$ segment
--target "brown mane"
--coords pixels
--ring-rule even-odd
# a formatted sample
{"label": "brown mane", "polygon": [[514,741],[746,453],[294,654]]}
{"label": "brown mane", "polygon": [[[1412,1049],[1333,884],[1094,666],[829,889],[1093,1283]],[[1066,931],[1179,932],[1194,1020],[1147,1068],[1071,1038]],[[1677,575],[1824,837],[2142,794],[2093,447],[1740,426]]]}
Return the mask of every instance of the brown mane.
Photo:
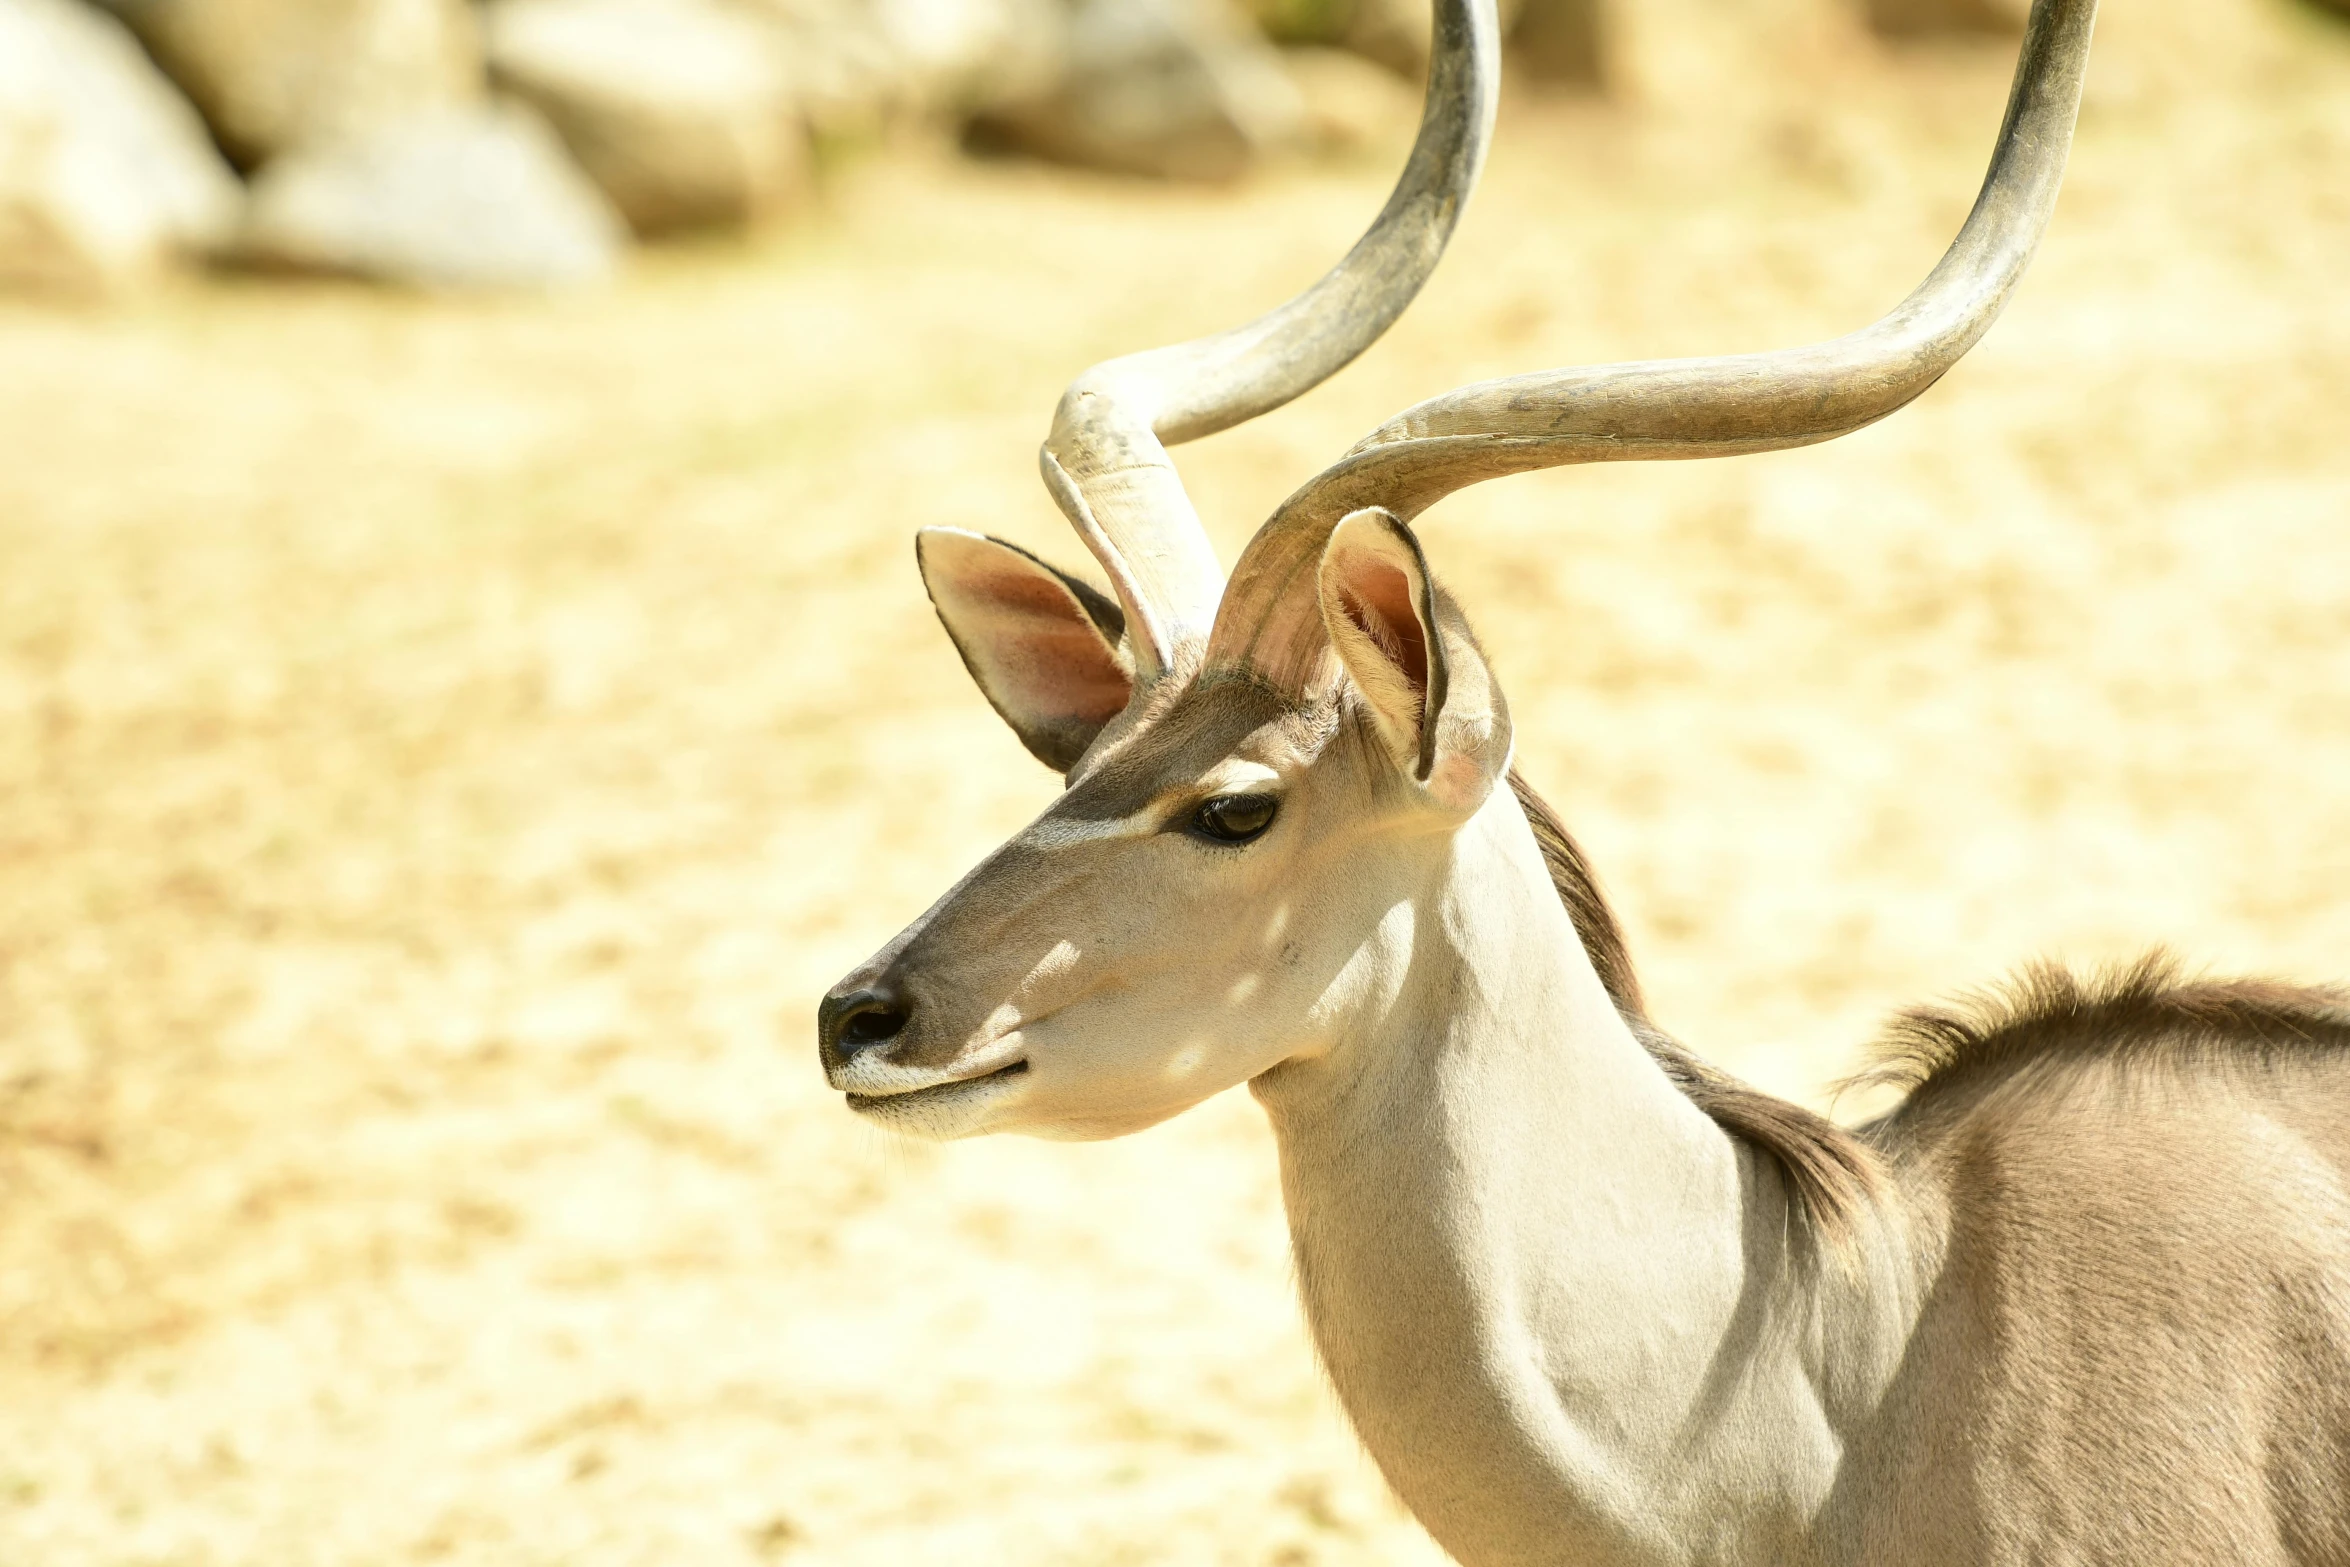
{"label": "brown mane", "polygon": [[2217,980],[2184,977],[2176,957],[2159,950],[2123,966],[2082,978],[2054,962],[2033,964],[2004,984],[1939,1005],[1909,1009],[1896,1018],[1879,1044],[1876,1063],[1854,1082],[1896,1086],[1907,1093],[1900,1115],[1959,1086],[2044,1061],[2208,1060],[2215,1045],[2225,1045],[2230,1057],[2264,1063],[2318,1051],[2350,1051],[2350,992],[2255,979]]}
{"label": "brown mane", "polygon": [[1513,770],[1509,781],[1536,837],[1556,890],[1607,993],[1635,1035],[1675,1086],[1724,1130],[1769,1156],[1782,1171],[1798,1208],[1820,1238],[1838,1247],[1852,1239],[1860,1218],[1884,1186],[1882,1168],[1875,1153],[1854,1134],[1811,1111],[1751,1087],[1699,1058],[1649,1019],[1623,934],[1581,851],[1547,803]]}
{"label": "brown mane", "polygon": [[[1898,1014],[1877,1046],[1875,1062],[1847,1086],[1889,1086],[1903,1091],[1903,1103],[1879,1124],[1890,1128],[1953,1090],[2045,1062],[2208,1060],[2221,1045],[2231,1059],[2265,1063],[2321,1051],[2350,1052],[2350,991],[2255,979],[2215,980],[2186,977],[2175,957],[2158,950],[2129,964],[2083,978],[2055,963],[2035,963],[2004,984]],[[1819,1115],[1751,1087],[1701,1059],[1650,1021],[1622,931],[1584,856],[1550,807],[1513,770],[1510,779],[1561,899],[1600,980],[1625,1021],[1674,1085],[1719,1125],[1777,1162],[1801,1210],[1824,1241],[1839,1247],[1853,1237],[1858,1219],[1885,1188],[1884,1167],[1873,1143]]]}

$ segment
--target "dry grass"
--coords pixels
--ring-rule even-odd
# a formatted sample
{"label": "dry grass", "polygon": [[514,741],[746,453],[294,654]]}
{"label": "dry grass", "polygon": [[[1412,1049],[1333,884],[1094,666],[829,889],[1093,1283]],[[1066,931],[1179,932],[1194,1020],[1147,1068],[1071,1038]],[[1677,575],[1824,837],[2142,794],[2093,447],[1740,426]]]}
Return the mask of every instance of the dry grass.
{"label": "dry grass", "polygon": [[[1158,191],[907,151],[851,171],[825,224],[757,251],[667,255],[611,297],[481,304],[224,280],[102,315],[0,307],[0,1560],[51,1567],[271,1563],[1433,1563],[1356,1456],[1295,1323],[1266,1136],[1239,1095],[1116,1146],[885,1146],[826,1099],[808,1038],[815,995],[1049,793],[965,682],[914,583],[909,532],[934,520],[1008,533],[1071,561],[1030,456],[1060,382],[1096,356],[1233,320],[1313,274],[1375,206],[1391,163],[1287,172],[1226,194]],[[1618,894],[1663,1018],[1729,1065],[1805,1096],[1851,1065],[1874,1017],[2039,952],[2099,958],[2163,939],[2226,966],[2340,978],[2350,918],[2350,31],[2269,0],[2112,0],[2071,188],[2036,274],[1984,348],[1911,412],[1835,446],[1760,460],[1548,474],[1460,497],[1423,530],[1510,682],[1527,770],[1573,821]],[[1625,46],[1637,91],[1617,109],[1517,105],[1486,189],[1426,302],[1353,373],[1187,461],[1226,557],[1278,494],[1391,409],[1463,378],[1557,360],[1770,346],[1855,325],[1922,273],[1963,211],[2005,84],[2000,50],[1883,54],[1799,0],[1658,0]]]}

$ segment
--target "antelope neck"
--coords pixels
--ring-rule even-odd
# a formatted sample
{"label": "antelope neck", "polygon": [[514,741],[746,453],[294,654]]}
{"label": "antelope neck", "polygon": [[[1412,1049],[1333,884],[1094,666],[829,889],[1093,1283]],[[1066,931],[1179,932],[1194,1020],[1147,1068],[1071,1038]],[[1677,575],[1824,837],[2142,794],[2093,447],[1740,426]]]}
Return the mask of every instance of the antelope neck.
{"label": "antelope neck", "polygon": [[1466,1565],[1802,1560],[1858,1408],[1829,1408],[1841,1388],[1873,1403],[1902,1335],[1873,1290],[1827,1284],[1790,1241],[1788,1200],[1776,1167],[1718,1128],[1664,1077],[1613,1009],[1550,884],[1529,827],[1507,789],[1498,789],[1434,868],[1380,984],[1326,1055],[1279,1066],[1253,1084],[1274,1125],[1304,1310],[1334,1386],[1390,1484],[1446,1549]]}

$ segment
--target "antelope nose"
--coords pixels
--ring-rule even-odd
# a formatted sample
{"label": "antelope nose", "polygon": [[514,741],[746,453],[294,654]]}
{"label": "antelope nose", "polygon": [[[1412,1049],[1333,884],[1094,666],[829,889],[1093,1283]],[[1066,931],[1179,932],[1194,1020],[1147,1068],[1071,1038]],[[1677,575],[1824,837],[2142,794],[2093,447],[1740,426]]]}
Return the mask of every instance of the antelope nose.
{"label": "antelope nose", "polygon": [[860,1052],[896,1037],[910,1019],[911,1005],[885,980],[853,990],[828,994],[820,1004],[818,1022],[820,1057],[827,1070],[844,1066]]}

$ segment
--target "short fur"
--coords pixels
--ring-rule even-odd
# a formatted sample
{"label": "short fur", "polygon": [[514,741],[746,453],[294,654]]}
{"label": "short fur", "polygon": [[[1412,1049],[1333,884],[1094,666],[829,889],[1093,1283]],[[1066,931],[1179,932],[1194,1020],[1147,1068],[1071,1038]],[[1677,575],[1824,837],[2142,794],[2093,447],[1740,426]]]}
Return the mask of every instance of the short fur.
{"label": "short fur", "polygon": [[2345,1564],[2350,1558],[2350,1199],[2343,1180],[2350,1129],[2350,1005],[2339,991],[2192,978],[2162,953],[2087,978],[2041,963],[1996,989],[1897,1019],[1872,1078],[1910,1090],[1902,1105],[1863,1133],[1888,1162],[1929,1283],[1897,1369],[1858,1434],[1820,1533],[1832,1559],[1942,1565],[2060,1560],[2107,1563]]}
{"label": "short fur", "polygon": [[[2350,1005],[2331,993],[2185,980],[2159,960],[2093,981],[2037,969],[2004,993],[1905,1017],[1881,1071],[1910,1095],[1874,1126],[1848,1131],[1715,1072],[1649,1022],[1621,931],[1574,841],[1522,780],[1466,809],[1420,798],[1406,751],[1340,697],[1306,709],[1271,684],[1228,678],[1143,691],[1041,816],[834,990],[896,1005],[901,1025],[874,1048],[827,1048],[827,1076],[862,1116],[925,1137],[1010,1129],[1088,1138],[1139,1129],[1244,1080],[1272,1120],[1305,1314],[1334,1389],[1395,1492],[1455,1559],[1479,1567],[2023,1567],[2046,1560],[2156,1567],[2350,1567],[2350,1052]],[[1202,799],[1272,786],[1284,804],[1261,843],[1204,844],[1184,826]],[[1438,603],[1439,628],[1480,713],[1503,713],[1483,658]],[[1506,718],[1478,752],[1489,786],[1506,776]]]}
{"label": "short fur", "polygon": [[[1901,1109],[1856,1133],[1736,1083],[1650,1023],[1620,933],[1572,839],[1508,768],[1508,707],[1464,620],[1429,580],[1407,518],[1460,485],[1560,462],[1701,456],[1811,443],[1878,420],[1930,384],[1974,342],[2020,274],[2054,200],[2081,83],[2096,0],[2035,0],[1998,153],[1961,238],[1925,286],[1872,328],[1789,354],[1572,369],[1467,388],[1407,411],[1293,494],[1223,576],[1164,450],[1294,398],[1359,353],[1424,279],[1482,159],[1500,33],[1491,0],[1437,0],[1427,119],[1396,197],[1338,271],[1253,327],[1104,364],[1070,388],[1040,463],[1048,485],[1111,579],[1127,635],[1076,584],[1023,555],[939,606],[984,690],[1070,788],[827,996],[818,1053],[856,1114],[916,1135],[1121,1136],[1246,1081],[1272,1123],[1302,1305],[1332,1386],[1397,1497],[1465,1567],[2272,1567],[2350,1567],[2350,998],[2265,984],[2188,981],[2159,959],[2089,982],[2041,968],[1994,996],[1904,1017],[1878,1077],[1910,1090]],[[1213,829],[1210,801],[1269,791],[1278,809],[1245,840]],[[1364,563],[1408,576],[1428,666],[1414,681],[1401,599]]]}

